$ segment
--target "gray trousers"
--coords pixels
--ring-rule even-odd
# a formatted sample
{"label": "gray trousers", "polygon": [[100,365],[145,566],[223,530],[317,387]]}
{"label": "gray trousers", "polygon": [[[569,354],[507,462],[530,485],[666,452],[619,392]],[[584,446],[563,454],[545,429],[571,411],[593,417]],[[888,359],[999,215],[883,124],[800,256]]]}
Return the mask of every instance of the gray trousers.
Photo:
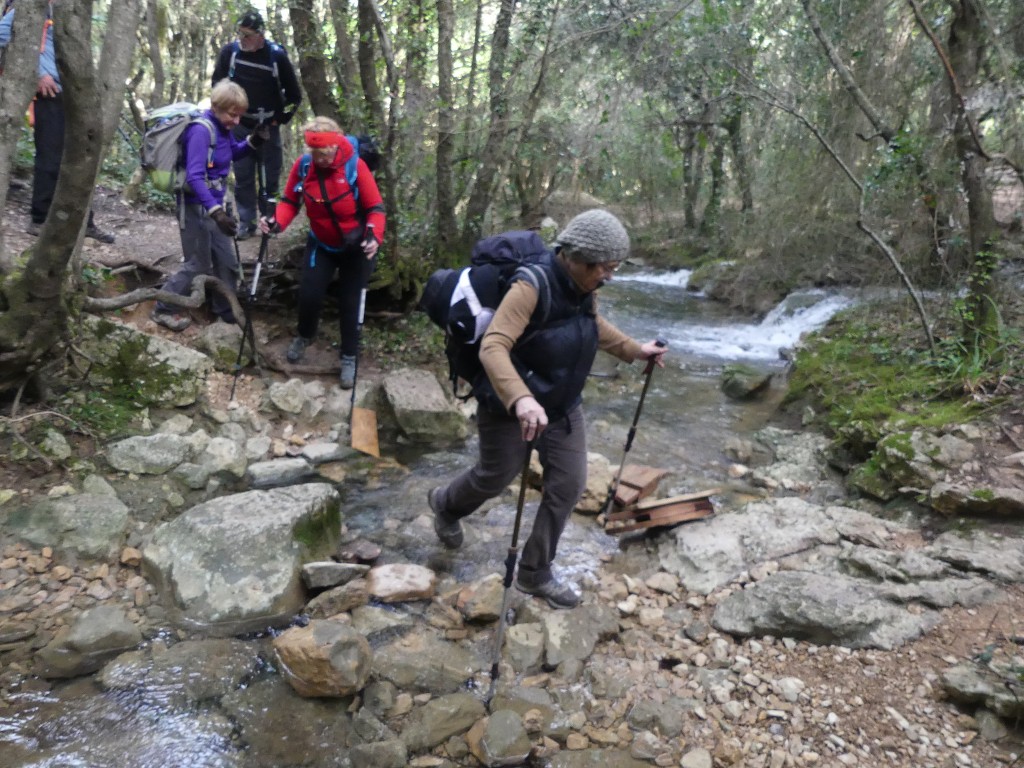
{"label": "gray trousers", "polygon": [[[237,289],[238,267],[232,239],[219,230],[215,222],[205,212],[201,205],[184,205],[184,211],[179,214],[181,244],[184,257],[184,265],[164,283],[163,290],[182,295],[189,295],[192,281],[197,275],[205,274],[220,278],[232,291]],[[208,292],[212,310],[217,316],[229,321],[234,321],[230,303],[218,292]],[[157,306],[160,311],[175,312],[175,307],[158,302]]]}
{"label": "gray trousers", "polygon": [[[531,532],[523,549],[519,569],[519,579],[525,586],[539,586],[552,578],[551,565],[556,555],[558,543],[570,514],[585,489],[587,470],[585,423],[582,406],[577,406],[567,416],[549,425],[535,443],[543,469],[543,492]],[[475,466],[459,475],[442,492],[439,499],[444,515],[452,520],[468,516],[486,501],[499,495],[522,471],[526,458],[527,444],[523,442],[519,422],[511,416],[493,413],[480,408],[477,413],[480,453]]]}

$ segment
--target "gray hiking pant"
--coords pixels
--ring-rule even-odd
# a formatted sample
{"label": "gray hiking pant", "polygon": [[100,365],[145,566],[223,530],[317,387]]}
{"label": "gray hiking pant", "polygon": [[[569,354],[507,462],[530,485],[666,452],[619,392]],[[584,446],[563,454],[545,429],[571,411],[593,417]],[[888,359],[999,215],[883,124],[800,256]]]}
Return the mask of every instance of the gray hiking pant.
{"label": "gray hiking pant", "polygon": [[[551,565],[556,555],[558,543],[570,514],[585,489],[587,470],[585,423],[582,406],[577,406],[567,416],[549,425],[535,443],[543,469],[543,491],[532,529],[523,550],[519,568],[519,580],[526,586],[539,586],[552,578]],[[526,459],[527,444],[523,442],[519,422],[509,415],[492,413],[479,407],[477,416],[480,450],[476,465],[455,478],[440,494],[439,499],[444,516],[452,520],[468,516],[486,501],[499,495],[512,481],[520,476]]]}
{"label": "gray hiking pant", "polygon": [[[197,275],[205,274],[220,278],[232,291],[237,289],[238,269],[233,240],[222,232],[207,214],[201,205],[184,205],[184,211],[179,213],[181,243],[184,257],[184,265],[164,283],[163,290],[182,295],[190,294],[192,281]],[[208,291],[212,310],[219,317],[229,322],[236,322],[229,303],[218,291]],[[160,311],[181,311],[158,301],[157,306]]]}

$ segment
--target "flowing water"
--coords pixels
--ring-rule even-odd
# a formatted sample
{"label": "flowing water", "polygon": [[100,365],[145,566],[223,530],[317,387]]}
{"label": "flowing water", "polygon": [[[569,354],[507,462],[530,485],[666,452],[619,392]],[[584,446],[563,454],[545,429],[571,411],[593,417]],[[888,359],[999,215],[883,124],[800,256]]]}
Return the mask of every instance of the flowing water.
{"label": "flowing water", "polygon": [[[672,470],[662,495],[712,488],[725,482],[728,462],[722,450],[730,437],[748,435],[765,423],[783,392],[775,385],[766,398],[740,404],[726,399],[719,388],[722,367],[735,361],[778,374],[785,369],[778,350],[795,345],[801,334],[817,327],[852,300],[841,295],[810,291],[793,295],[760,322],[741,321],[720,306],[686,290],[688,271],[660,273],[627,269],[601,291],[601,307],[607,318],[638,339],[663,338],[670,344],[664,367],[652,373],[628,461]],[[86,677],[36,693],[26,689],[0,710],[0,768],[31,765],[36,768],[122,766],[234,766],[265,765],[245,752],[246,726],[236,722],[238,710],[290,709],[296,703],[266,706],[255,692],[261,688],[255,682],[231,695],[244,700],[249,690],[253,700],[229,712],[215,702],[198,707],[173,705],[166,688],[153,687],[115,694],[102,692]],[[477,442],[472,438],[450,450],[421,453],[403,448],[404,470],[376,483],[340,485],[348,530],[382,545],[384,562],[417,562],[436,570],[445,585],[468,582],[490,573],[503,573],[516,500],[508,494],[466,522],[467,544],[455,554],[438,547],[425,512],[425,491],[472,462]],[[645,379],[641,365],[626,366],[602,355],[585,392],[589,448],[606,456],[615,468],[623,458],[626,435],[637,414]],[[605,533],[589,518],[574,519],[563,538],[557,563],[561,572],[584,583],[623,543]],[[288,740],[288,711],[258,723],[264,738]],[[291,764],[335,765],[298,749]],[[520,547],[528,534],[533,498],[524,517]],[[343,711],[325,706],[324,719],[338,719]],[[266,652],[266,638],[253,639],[254,651]],[[489,633],[480,633],[484,645]]]}

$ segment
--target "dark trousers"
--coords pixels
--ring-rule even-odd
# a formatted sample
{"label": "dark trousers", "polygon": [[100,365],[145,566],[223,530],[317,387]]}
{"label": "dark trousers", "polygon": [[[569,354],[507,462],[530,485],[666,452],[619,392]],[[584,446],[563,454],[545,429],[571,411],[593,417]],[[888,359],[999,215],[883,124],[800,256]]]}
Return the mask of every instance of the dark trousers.
{"label": "dark trousers", "polygon": [[[232,290],[237,289],[238,269],[233,240],[221,231],[200,205],[185,205],[179,213],[181,243],[184,257],[184,265],[164,283],[163,290],[182,295],[189,295],[193,278],[201,274],[211,275],[220,279]],[[212,310],[219,317],[231,322],[237,321],[233,316],[230,303],[218,292],[214,291],[210,300]],[[176,311],[171,306],[158,302],[157,306],[160,311]]]}
{"label": "dark trousers", "polygon": [[[266,212],[260,210],[258,193],[260,186],[259,172],[262,164],[264,172],[264,189],[268,200],[276,200],[283,162],[283,153],[280,126],[270,126],[270,138],[255,151],[233,162],[235,178],[235,199],[241,228],[254,228],[259,215],[273,215],[273,203]],[[233,131],[234,136],[240,140],[250,135],[252,129],[239,125]]]}
{"label": "dark trousers", "polygon": [[341,356],[356,357],[358,350],[358,321],[360,294],[375,266],[375,260],[368,260],[360,247],[356,244],[341,251],[329,251],[310,235],[307,240],[299,287],[298,306],[298,332],[300,336],[312,340],[316,334],[325,298],[335,272],[338,276],[336,296],[340,318]]}
{"label": "dark trousers", "polygon": [[[519,568],[519,579],[525,586],[539,586],[552,578],[551,565],[556,555],[558,543],[570,514],[586,487],[587,455],[584,413],[578,405],[567,416],[550,424],[535,443],[543,470],[543,491],[532,529],[524,548]],[[478,408],[479,456],[476,465],[455,478],[440,494],[441,509],[452,519],[467,517],[486,501],[499,495],[522,471],[526,458],[527,445],[522,439],[520,426],[515,417]]]}
{"label": "dark trousers", "polygon": [[[30,213],[32,222],[42,224],[48,215],[56,189],[60,171],[64,146],[65,116],[61,94],[53,97],[37,96],[33,105],[34,117],[33,133],[35,148],[33,182]],[[94,226],[92,210],[89,211],[88,226]]]}

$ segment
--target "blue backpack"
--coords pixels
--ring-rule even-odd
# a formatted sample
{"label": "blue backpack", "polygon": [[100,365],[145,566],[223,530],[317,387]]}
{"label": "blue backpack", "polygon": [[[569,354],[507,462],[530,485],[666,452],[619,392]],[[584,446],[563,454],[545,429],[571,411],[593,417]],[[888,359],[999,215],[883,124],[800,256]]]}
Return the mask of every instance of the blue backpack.
{"label": "blue backpack", "polygon": [[[346,137],[352,146],[354,152],[346,162],[344,169],[346,180],[356,201],[358,201],[359,192],[357,184],[358,176],[358,159],[362,159],[372,174],[379,165],[381,155],[378,144],[372,136],[364,135],[359,136],[347,135]],[[294,189],[295,195],[300,195],[303,188],[303,183],[308,174],[313,157],[307,152],[301,156],[299,168],[299,180]]]}

